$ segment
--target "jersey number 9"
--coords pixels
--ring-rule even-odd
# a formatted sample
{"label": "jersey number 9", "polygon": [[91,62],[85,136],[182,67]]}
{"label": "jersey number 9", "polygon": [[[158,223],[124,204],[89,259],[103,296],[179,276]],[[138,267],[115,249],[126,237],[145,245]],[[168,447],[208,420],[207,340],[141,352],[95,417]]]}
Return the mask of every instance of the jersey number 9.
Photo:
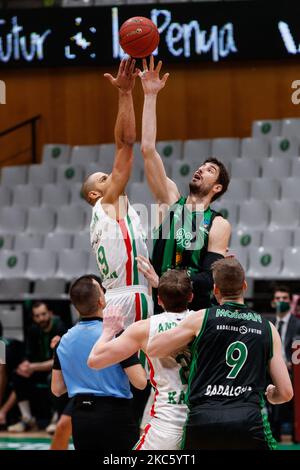
{"label": "jersey number 9", "polygon": [[226,351],[226,364],[232,369],[229,373],[226,378],[231,379],[235,379],[241,370],[244,365],[248,355],[248,350],[246,346],[243,342],[238,341],[231,343],[228,347]]}

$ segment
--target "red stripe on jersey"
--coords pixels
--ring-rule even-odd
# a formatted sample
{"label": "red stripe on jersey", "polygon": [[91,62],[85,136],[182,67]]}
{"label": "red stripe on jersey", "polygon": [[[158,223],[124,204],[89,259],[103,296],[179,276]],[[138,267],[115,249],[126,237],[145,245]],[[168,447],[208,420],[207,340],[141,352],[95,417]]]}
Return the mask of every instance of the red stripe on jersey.
{"label": "red stripe on jersey", "polygon": [[135,295],[136,312],[135,322],[141,320],[141,300],[140,295],[141,294],[137,293]]}
{"label": "red stripe on jersey", "polygon": [[137,446],[132,450],[141,450],[141,448],[143,445],[145,441],[145,439],[151,427],[151,424],[147,424],[145,428],[142,436],[140,440],[137,444]]}
{"label": "red stripe on jersey", "polygon": [[147,355],[146,355],[150,370],[150,376],[149,376],[151,384],[152,384],[155,389],[155,392],[153,404],[150,411],[150,415],[154,417],[155,417],[155,410],[156,400],[159,393],[157,389],[157,384],[154,378],[155,373],[154,370],[153,363],[152,365],[151,361]]}
{"label": "red stripe on jersey", "polygon": [[127,256],[128,258],[126,264],[126,284],[127,286],[132,285],[132,247],[130,238],[124,219],[119,219],[118,222],[122,233],[126,248]]}

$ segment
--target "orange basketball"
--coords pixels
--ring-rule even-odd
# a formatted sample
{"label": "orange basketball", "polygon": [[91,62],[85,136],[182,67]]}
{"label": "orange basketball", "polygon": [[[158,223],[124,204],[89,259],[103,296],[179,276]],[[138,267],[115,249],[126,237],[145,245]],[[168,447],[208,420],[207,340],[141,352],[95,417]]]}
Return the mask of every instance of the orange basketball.
{"label": "orange basketball", "polygon": [[159,33],[155,24],[149,19],[145,17],[132,17],[123,23],[119,32],[119,41],[122,48],[129,56],[136,58],[143,58],[149,56],[157,47],[159,43]]}

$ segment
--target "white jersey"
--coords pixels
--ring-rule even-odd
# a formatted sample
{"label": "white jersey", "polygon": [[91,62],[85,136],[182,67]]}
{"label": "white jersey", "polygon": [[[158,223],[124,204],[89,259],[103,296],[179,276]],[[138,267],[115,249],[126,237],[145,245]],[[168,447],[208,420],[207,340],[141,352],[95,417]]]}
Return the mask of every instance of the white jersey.
{"label": "white jersey", "polygon": [[[150,414],[152,417],[157,418],[164,422],[168,422],[176,426],[183,427],[185,423],[187,415],[187,407],[185,403],[185,395],[187,391],[187,381],[185,375],[188,365],[190,354],[186,351],[182,351],[174,357],[170,356],[165,358],[147,357],[150,369],[150,380],[155,390],[154,402]],[[149,341],[156,334],[170,329],[175,327],[193,311],[185,311],[180,313],[168,312],[152,316],[150,319]]]}
{"label": "white jersey", "polygon": [[102,278],[103,286],[107,289],[113,289],[122,287],[138,285],[148,287],[148,283],[144,276],[138,271],[135,257],[140,254],[148,259],[148,250],[145,241],[145,235],[141,223],[140,218],[136,212],[128,202],[128,211],[126,217],[118,221],[113,219],[107,215],[102,206],[100,198],[94,206],[90,228],[91,244],[96,256],[97,264]]}

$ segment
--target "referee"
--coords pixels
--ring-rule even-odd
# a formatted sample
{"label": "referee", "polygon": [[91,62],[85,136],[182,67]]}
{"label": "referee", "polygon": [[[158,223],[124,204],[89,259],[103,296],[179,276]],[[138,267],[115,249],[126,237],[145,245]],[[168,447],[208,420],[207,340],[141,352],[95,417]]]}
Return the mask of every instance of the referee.
{"label": "referee", "polygon": [[74,281],[70,289],[70,295],[71,301],[80,315],[80,321],[63,336],[55,352],[51,388],[54,395],[59,396],[67,391],[70,398],[74,397],[74,405],[72,413],[72,429],[74,446],[76,450],[130,450],[139,439],[139,431],[134,419],[131,406],[131,395],[129,380],[136,388],[143,389],[147,383],[145,372],[136,355],[119,364],[100,370],[94,370],[88,367],[87,362],[90,351],[102,332],[103,310],[105,306],[104,288],[99,278],[92,275],[85,275]]}

